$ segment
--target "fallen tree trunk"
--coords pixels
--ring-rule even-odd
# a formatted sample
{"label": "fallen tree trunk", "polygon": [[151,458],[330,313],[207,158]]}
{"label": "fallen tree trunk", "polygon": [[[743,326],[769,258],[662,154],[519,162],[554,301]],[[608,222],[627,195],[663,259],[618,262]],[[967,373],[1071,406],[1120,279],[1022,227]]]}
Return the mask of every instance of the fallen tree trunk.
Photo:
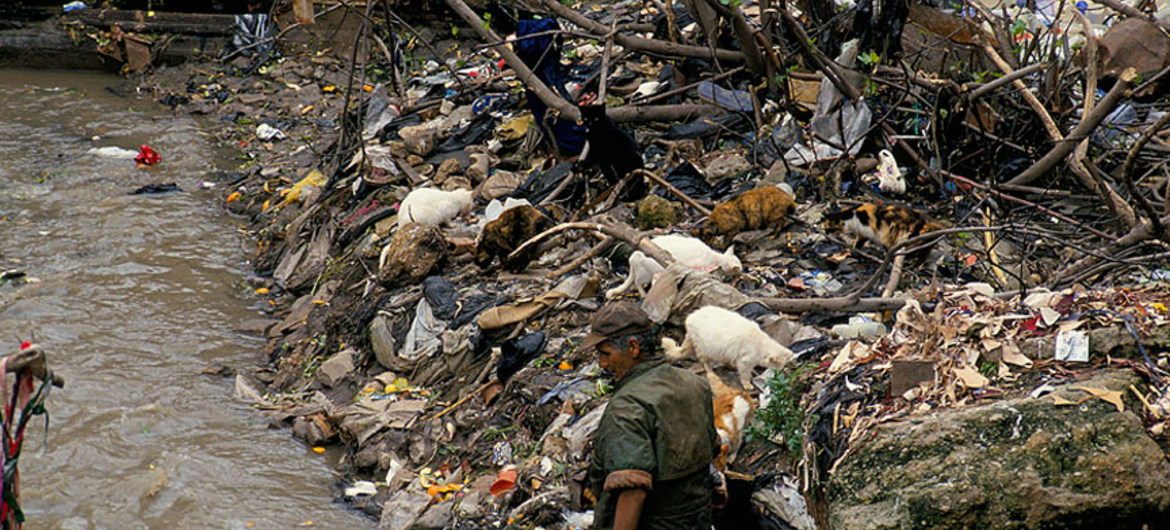
{"label": "fallen tree trunk", "polygon": [[853,298],[847,297],[798,299],[788,298],[764,298],[755,300],[774,311],[788,313],[821,312],[880,312],[900,309],[906,302],[906,298]]}

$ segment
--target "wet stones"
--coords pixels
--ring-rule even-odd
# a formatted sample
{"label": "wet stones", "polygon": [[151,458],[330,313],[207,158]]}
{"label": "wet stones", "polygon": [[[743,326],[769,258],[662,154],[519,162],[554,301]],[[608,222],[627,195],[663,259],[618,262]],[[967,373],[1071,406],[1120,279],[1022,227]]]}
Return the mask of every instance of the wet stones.
{"label": "wet stones", "polygon": [[[1129,409],[1140,404],[1131,399],[1124,413],[1108,402],[1094,399],[1078,406],[1057,406],[1052,395],[1036,398],[1025,397],[972,408],[936,411],[933,415],[913,421],[884,424],[877,427],[872,440],[842,461],[828,486],[830,528],[1000,528],[1133,527],[1163,519],[1170,508],[1170,466],[1158,444],[1146,434],[1140,418]],[[1074,385],[1124,392],[1139,381],[1132,372],[1113,370]],[[1073,402],[1087,394],[1064,387],[1053,394]]]}
{"label": "wet stones", "polygon": [[637,203],[637,209],[636,224],[639,229],[646,230],[671,227],[678,223],[679,216],[682,210],[681,206],[657,195],[649,195]]}
{"label": "wet stones", "polygon": [[446,241],[441,230],[436,227],[423,225],[418,223],[409,223],[401,228],[382,251],[378,274],[378,281],[388,288],[393,288],[401,285],[419,282],[429,275],[442,258],[446,251]]}
{"label": "wet stones", "polygon": [[505,197],[511,193],[523,183],[522,176],[516,173],[508,171],[496,171],[481,184],[479,188],[479,194],[483,199],[488,201]]}
{"label": "wet stones", "polygon": [[394,337],[389,320],[384,316],[379,315],[372,320],[369,330],[371,346],[374,352],[376,361],[382,366],[388,369],[392,369],[396,366],[395,359],[395,354],[397,346],[397,342]]}
{"label": "wet stones", "polygon": [[332,387],[336,385],[349,375],[355,369],[354,360],[354,355],[356,352],[352,349],[346,349],[339,352],[328,359],[319,367],[316,373],[316,377],[321,383],[327,387]]}

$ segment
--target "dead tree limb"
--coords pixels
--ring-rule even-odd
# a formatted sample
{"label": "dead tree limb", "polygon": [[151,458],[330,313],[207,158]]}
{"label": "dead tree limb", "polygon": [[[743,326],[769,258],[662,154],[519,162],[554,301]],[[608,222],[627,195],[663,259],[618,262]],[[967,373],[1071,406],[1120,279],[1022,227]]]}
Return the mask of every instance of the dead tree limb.
{"label": "dead tree limb", "polygon": [[738,5],[722,5],[719,0],[704,0],[707,4],[723,17],[729,21],[738,44],[743,52],[745,63],[756,75],[767,78],[768,72],[765,59],[760,47],[756,42],[754,29],[747,21]]}
{"label": "dead tree limb", "polygon": [[905,261],[905,254],[900,254],[894,258],[891,268],[889,279],[881,294],[881,298],[890,298],[896,291],[901,279]]}
{"label": "dead tree limb", "polygon": [[[491,29],[486,27],[475,13],[461,0],[446,0],[449,6],[463,19],[466,24],[478,33],[483,40],[494,43],[496,50],[516,73],[518,79],[531,89],[542,102],[559,112],[561,117],[573,121],[579,121],[581,117],[578,107],[555,93],[537,76],[523,62]],[[717,106],[705,104],[682,104],[680,105],[645,106],[625,106],[608,109],[606,114],[617,122],[683,120],[697,115],[722,112]]]}
{"label": "dead tree limb", "polygon": [[568,273],[599,255],[612,246],[615,240],[612,236],[606,236],[604,239],[595,245],[588,251],[574,259],[567,264],[556,270],[551,272],[545,276],[549,279],[555,279]]}
{"label": "dead tree limb", "polygon": [[956,227],[931,232],[903,240],[889,250],[883,260],[862,286],[847,295],[829,298],[796,299],[784,298],[763,298],[758,301],[773,310],[788,313],[799,313],[807,311],[878,312],[898,309],[905,304],[905,298],[863,298],[861,295],[876,285],[886,267],[899,258],[933,244],[937,238],[950,234],[965,232],[999,231],[1005,228],[1001,226],[993,227]]}
{"label": "dead tree limb", "polygon": [[1007,84],[1012,83],[1023,78],[1047,68],[1048,64],[1040,62],[1018,70],[1014,70],[1011,74],[1006,74],[971,91],[968,98],[973,101],[985,96]]}
{"label": "dead tree limb", "polygon": [[555,235],[568,230],[584,230],[612,237],[617,240],[621,240],[642,251],[647,255],[653,258],[665,267],[669,267],[674,261],[672,256],[660,247],[651,242],[648,235],[633,229],[620,223],[578,222],[571,222],[557,225],[531,238],[512,251],[508,259],[514,259],[529,248]]}
{"label": "dead tree limb", "polygon": [[900,309],[906,302],[906,298],[867,298],[849,299],[839,297],[835,298],[764,298],[755,300],[774,311],[792,314],[798,314],[808,312],[846,312],[863,313],[888,311]]}
{"label": "dead tree limb", "polygon": [[707,81],[714,82],[727,78],[744,70],[743,65],[714,76],[700,80],[682,87],[648,97],[640,100],[635,99],[630,102],[637,104],[648,104],[663,100],[679,94],[683,94],[695,88],[700,84]]}
{"label": "dead tree limb", "polygon": [[[1146,242],[1154,237],[1153,223],[1143,220],[1126,234],[1101,251],[1102,255],[1115,256],[1129,249]],[[1057,273],[1052,283],[1054,287],[1064,285],[1096,265],[1100,258],[1092,254],[1073,263]],[[1170,216],[1164,216],[1159,220],[1162,225],[1170,224]]]}
{"label": "dead tree limb", "polygon": [[602,58],[597,96],[597,104],[606,105],[605,98],[608,86],[608,76],[610,59],[613,51],[614,37],[616,34],[616,28],[618,17],[615,13],[611,26],[610,31],[607,35],[605,41],[605,46]]}
{"label": "dead tree limb", "polygon": [[647,170],[634,170],[640,175],[644,176],[665,189],[691,207],[706,216],[710,215],[711,211],[698,202],[681,191],[662,178]]}
{"label": "dead tree limb", "polygon": [[1013,202],[1036,209],[1046,214],[1084,230],[1111,241],[1115,241],[1117,237],[1084,224],[1065,215],[1038,204],[1010,195],[1004,193],[985,185],[973,181],[964,177],[944,171],[940,171],[943,175],[963,185],[971,186],[984,191],[998,198]]}
{"label": "dead tree limb", "polygon": [[[1070,169],[1084,186],[1094,190],[1106,204],[1114,216],[1120,219],[1128,229],[1136,225],[1136,215],[1133,209],[1104,179],[1098,178],[1095,172],[1091,171],[1086,162],[1089,140],[1085,138],[1079,142],[1074,150],[1069,165]],[[1082,122],[1091,116],[1097,87],[1097,57],[1098,43],[1091,24],[1085,16],[1074,9],[1073,14],[1080,20],[1085,32],[1086,44],[1084,51],[1087,65],[1084,77],[1084,98],[1082,112]]]}
{"label": "dead tree limb", "polygon": [[1039,160],[1020,174],[1006,183],[1012,185],[1025,185],[1031,183],[1051,170],[1071,153],[1079,141],[1088,137],[1089,133],[1099,125],[1119,104],[1130,86],[1137,75],[1136,71],[1128,67],[1119,77],[1114,87],[1070,133],[1068,137],[1058,141],[1054,147]]}
{"label": "dead tree limb", "polygon": [[700,116],[713,116],[725,113],[720,107],[714,105],[702,103],[686,103],[674,105],[628,105],[611,108],[607,110],[607,115],[617,122],[664,121],[671,121],[688,120]]}
{"label": "dead tree limb", "polygon": [[1145,130],[1138,139],[1128,153],[1122,169],[1122,176],[1128,192],[1138,204],[1142,211],[1153,224],[1154,233],[1162,237],[1164,233],[1164,229],[1159,217],[1148,200],[1138,189],[1133,175],[1136,163],[1137,156],[1143,147],[1162,129],[1170,122],[1170,112],[1162,116],[1159,120]]}
{"label": "dead tree limb", "polygon": [[[1060,142],[1063,137],[1059,129],[1044,106],[1021,80],[1017,78],[1011,82],[1020,95],[1039,117],[1048,135],[1053,142]],[[1005,76],[1010,76],[1015,72],[1012,67],[986,40],[980,39],[979,43],[984,52],[1001,71]]]}
{"label": "dead tree limb", "polygon": [[1161,27],[1162,29],[1170,31],[1170,23],[1165,22],[1152,15],[1149,15],[1133,7],[1124,4],[1117,0],[1093,0],[1094,2],[1108,7],[1122,14],[1132,17],[1136,17]]}
{"label": "dead tree limb", "polygon": [[[616,42],[624,47],[646,53],[668,57],[689,57],[707,59],[715,58],[722,61],[737,62],[744,62],[744,55],[739,52],[721,49],[710,49],[703,47],[677,44],[638,37],[634,37],[619,33],[615,35]],[[540,0],[541,4],[550,12],[586,30],[599,36],[603,36],[609,31],[604,25],[590,19],[555,0]]]}
{"label": "dead tree limb", "polygon": [[561,116],[574,121],[579,121],[581,117],[578,108],[555,93],[538,77],[528,67],[504,42],[494,31],[484,25],[477,14],[462,0],[446,0],[447,4],[485,41],[499,44],[494,46],[496,50],[516,73],[518,79],[534,92],[539,99],[551,108],[555,109],[560,112]]}

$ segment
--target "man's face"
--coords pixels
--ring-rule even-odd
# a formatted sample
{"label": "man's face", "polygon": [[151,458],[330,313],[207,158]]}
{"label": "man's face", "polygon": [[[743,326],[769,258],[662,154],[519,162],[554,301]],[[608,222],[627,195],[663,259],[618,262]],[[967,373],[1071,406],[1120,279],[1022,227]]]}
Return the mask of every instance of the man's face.
{"label": "man's face", "polygon": [[614,381],[620,381],[638,361],[639,348],[636,340],[630,338],[623,349],[615,347],[611,341],[604,341],[597,346],[599,357],[599,366],[605,371],[612,374]]}

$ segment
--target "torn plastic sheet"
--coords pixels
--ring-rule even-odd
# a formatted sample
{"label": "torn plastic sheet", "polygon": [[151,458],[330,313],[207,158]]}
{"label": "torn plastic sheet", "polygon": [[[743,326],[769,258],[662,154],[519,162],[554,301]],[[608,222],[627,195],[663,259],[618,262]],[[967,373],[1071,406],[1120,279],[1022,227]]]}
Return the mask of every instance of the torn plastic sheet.
{"label": "torn plastic sheet", "polygon": [[813,119],[810,126],[813,133],[810,146],[798,142],[783,156],[791,165],[802,166],[820,160],[839,157],[846,153],[856,155],[861,149],[865,135],[872,122],[872,112],[863,100],[845,100],[842,95],[832,83],[821,83]]}
{"label": "torn plastic sheet", "polygon": [[433,356],[441,347],[440,336],[447,327],[447,322],[437,319],[434,315],[430,305],[424,297],[417,304],[415,317],[407,334],[403,347],[398,353],[399,358],[409,361],[415,361],[421,358]]}

